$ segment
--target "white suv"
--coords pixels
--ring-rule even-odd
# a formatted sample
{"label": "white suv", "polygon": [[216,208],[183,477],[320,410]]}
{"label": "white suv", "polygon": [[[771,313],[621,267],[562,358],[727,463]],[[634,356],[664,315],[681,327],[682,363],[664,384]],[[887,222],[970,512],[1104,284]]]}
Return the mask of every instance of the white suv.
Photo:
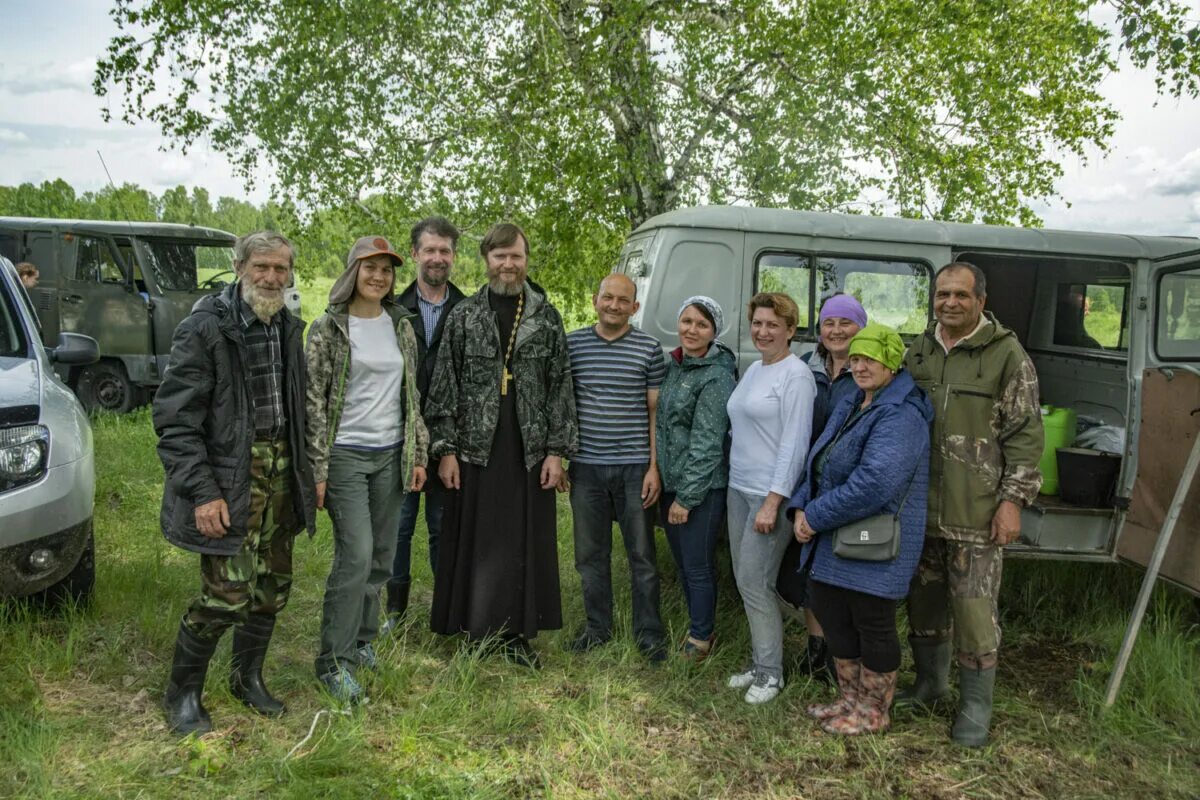
{"label": "white suv", "polygon": [[60,333],[58,347],[48,350],[41,343],[35,312],[11,262],[0,256],[0,596],[38,595],[50,601],[70,598],[78,602],[88,599],[94,583],[94,542],[92,532],[94,489],[93,439],[89,421],[75,395],[57,378],[53,364],[83,365],[99,359],[98,345],[93,338],[73,333]]}

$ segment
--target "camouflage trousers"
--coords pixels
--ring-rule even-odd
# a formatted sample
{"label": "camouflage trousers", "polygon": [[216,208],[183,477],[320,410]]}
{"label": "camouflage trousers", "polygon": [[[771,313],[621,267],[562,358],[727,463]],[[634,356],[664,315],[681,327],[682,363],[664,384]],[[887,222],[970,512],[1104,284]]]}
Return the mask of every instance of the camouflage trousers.
{"label": "camouflage trousers", "polygon": [[290,461],[286,441],[256,441],[252,448],[250,492],[250,510],[246,536],[238,553],[232,556],[201,554],[201,594],[189,606],[183,622],[198,638],[219,638],[230,626],[244,622],[250,613],[275,615],[286,606],[292,581],[292,552],[295,528],[290,485]]}
{"label": "camouflage trousers", "polygon": [[974,668],[988,668],[996,663],[1001,634],[998,618],[998,600],[1002,570],[1002,548],[988,543],[955,541],[927,536],[919,566],[911,584],[907,603],[910,631],[912,637],[943,640],[953,637],[959,663]]}

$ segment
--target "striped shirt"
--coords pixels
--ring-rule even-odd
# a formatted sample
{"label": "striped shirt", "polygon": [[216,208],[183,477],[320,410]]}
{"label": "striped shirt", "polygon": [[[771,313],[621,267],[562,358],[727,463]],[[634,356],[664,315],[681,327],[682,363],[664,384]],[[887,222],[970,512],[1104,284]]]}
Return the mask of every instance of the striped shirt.
{"label": "striped shirt", "polygon": [[281,325],[276,315],[269,324],[260,321],[246,301],[242,298],[239,303],[242,329],[249,358],[245,367],[253,405],[256,439],[277,439],[281,437],[286,419],[283,403],[283,365],[281,335]]}
{"label": "striped shirt", "polygon": [[418,286],[416,291],[419,309],[422,319],[425,343],[427,348],[431,345],[438,322],[449,298],[449,291],[447,291],[440,302],[434,303],[425,299]]}
{"label": "striped shirt", "polygon": [[569,332],[567,339],[579,428],[579,449],[573,460],[586,464],[605,465],[649,463],[650,459],[649,418],[646,396],[648,390],[658,389],[665,377],[666,366],[660,343],[653,337],[635,328],[612,342],[602,339],[591,326]]}

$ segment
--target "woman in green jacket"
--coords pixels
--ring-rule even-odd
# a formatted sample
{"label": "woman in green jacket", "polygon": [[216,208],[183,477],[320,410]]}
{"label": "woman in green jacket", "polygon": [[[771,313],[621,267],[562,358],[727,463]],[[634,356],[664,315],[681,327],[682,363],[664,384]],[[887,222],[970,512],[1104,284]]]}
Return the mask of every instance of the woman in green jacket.
{"label": "woman in green jacket", "polygon": [[363,237],[351,248],[346,270],[331,289],[328,311],[313,324],[307,343],[306,444],[316,483],[317,507],[329,511],[334,531],[334,558],[326,585],[316,672],[323,685],[339,702],[358,703],[366,697],[354,674],[359,666],[373,669],[376,659],[372,642],[379,629],[379,586],[390,576],[404,491],[419,491],[424,482],[429,437],[420,413],[420,399],[416,384],[417,344],[409,312],[394,302],[395,269],[403,260],[383,237]]}
{"label": "woman in green jacket", "polygon": [[656,420],[656,456],[662,479],[662,523],[678,568],[691,623],[682,651],[684,657],[697,662],[706,657],[713,646],[716,600],[715,555],[720,526],[724,518],[728,468],[725,447],[729,426],[726,404],[736,385],[736,360],[732,352],[715,340],[722,328],[722,310],[713,298],[698,296],[687,299],[679,311],[678,329],[681,345],[670,353],[667,375],[660,389]]}

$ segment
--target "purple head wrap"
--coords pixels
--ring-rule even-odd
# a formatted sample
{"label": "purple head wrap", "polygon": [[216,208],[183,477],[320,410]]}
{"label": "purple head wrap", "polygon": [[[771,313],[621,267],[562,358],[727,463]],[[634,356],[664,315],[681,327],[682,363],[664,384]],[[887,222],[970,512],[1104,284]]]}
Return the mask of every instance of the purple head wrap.
{"label": "purple head wrap", "polygon": [[837,294],[826,299],[820,310],[819,317],[820,322],[832,317],[839,317],[851,320],[861,328],[865,327],[868,322],[867,313],[859,301],[853,296],[849,294]]}

